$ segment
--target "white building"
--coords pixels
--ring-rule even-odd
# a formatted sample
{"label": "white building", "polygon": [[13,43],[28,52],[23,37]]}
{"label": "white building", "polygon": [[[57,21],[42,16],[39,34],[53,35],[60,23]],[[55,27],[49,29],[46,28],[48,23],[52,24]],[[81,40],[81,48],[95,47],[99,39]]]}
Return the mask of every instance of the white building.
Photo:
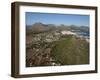
{"label": "white building", "polygon": [[69,31],[62,31],[60,32],[64,35],[76,35],[76,33]]}

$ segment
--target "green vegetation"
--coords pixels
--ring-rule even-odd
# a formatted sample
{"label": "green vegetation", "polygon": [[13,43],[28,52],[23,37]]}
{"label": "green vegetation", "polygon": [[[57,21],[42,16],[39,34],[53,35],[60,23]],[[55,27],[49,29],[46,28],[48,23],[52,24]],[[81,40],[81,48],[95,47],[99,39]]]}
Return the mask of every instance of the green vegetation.
{"label": "green vegetation", "polygon": [[66,38],[62,38],[60,41],[54,42],[54,46],[55,45],[52,50],[51,55],[54,59],[60,63],[62,64],[60,65],[67,65],[82,64],[88,64],[89,62],[89,43],[87,42],[83,39],[82,40],[78,38],[77,38],[74,36],[67,36]]}

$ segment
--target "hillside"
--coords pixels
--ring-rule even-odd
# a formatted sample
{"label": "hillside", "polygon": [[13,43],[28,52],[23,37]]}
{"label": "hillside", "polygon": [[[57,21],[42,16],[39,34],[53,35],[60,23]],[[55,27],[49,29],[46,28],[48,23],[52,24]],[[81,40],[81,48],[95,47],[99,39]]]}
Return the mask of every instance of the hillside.
{"label": "hillside", "polygon": [[85,64],[89,64],[89,27],[83,26],[80,27],[78,26],[73,25],[69,26],[61,24],[62,25],[46,24],[40,23],[36,23],[31,26],[26,26],[26,67],[43,66],[52,66],[69,65]]}
{"label": "hillside", "polygon": [[55,45],[52,50],[52,57],[56,60],[63,65],[67,65],[80,64],[88,64],[89,62],[88,63],[89,59],[89,43],[84,40],[81,40],[71,36],[70,36],[66,38],[61,40],[54,43]]}

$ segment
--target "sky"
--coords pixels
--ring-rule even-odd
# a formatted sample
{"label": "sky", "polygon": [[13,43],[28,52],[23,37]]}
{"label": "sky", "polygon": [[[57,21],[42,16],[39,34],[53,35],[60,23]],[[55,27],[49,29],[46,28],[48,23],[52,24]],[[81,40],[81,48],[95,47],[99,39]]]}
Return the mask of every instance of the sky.
{"label": "sky", "polygon": [[26,25],[31,25],[35,23],[40,22],[44,24],[50,24],[61,25],[59,24],[69,25],[84,26],[88,26],[89,28],[89,20],[90,16],[88,15],[82,15],[68,14],[61,14],[47,13],[38,13],[30,12],[26,12],[25,17],[26,15]]}

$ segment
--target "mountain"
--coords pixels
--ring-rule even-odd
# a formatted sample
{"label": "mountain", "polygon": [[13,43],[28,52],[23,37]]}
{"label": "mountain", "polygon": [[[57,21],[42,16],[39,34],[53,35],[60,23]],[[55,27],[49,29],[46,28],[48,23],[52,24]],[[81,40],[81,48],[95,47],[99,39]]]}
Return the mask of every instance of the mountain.
{"label": "mountain", "polygon": [[76,31],[89,33],[89,27],[87,26],[78,26],[72,25],[68,26],[63,24],[57,26],[53,24],[45,24],[38,22],[36,23],[32,24],[34,25],[28,26],[27,24],[26,28],[26,32],[29,33],[36,33],[45,32],[58,30],[59,31],[67,30],[72,31]]}
{"label": "mountain", "polygon": [[30,27],[29,25],[29,29],[27,25],[27,30],[30,30],[30,33],[32,30],[33,33],[44,32],[55,30],[56,28],[54,24],[43,24],[39,22],[34,24]]}

